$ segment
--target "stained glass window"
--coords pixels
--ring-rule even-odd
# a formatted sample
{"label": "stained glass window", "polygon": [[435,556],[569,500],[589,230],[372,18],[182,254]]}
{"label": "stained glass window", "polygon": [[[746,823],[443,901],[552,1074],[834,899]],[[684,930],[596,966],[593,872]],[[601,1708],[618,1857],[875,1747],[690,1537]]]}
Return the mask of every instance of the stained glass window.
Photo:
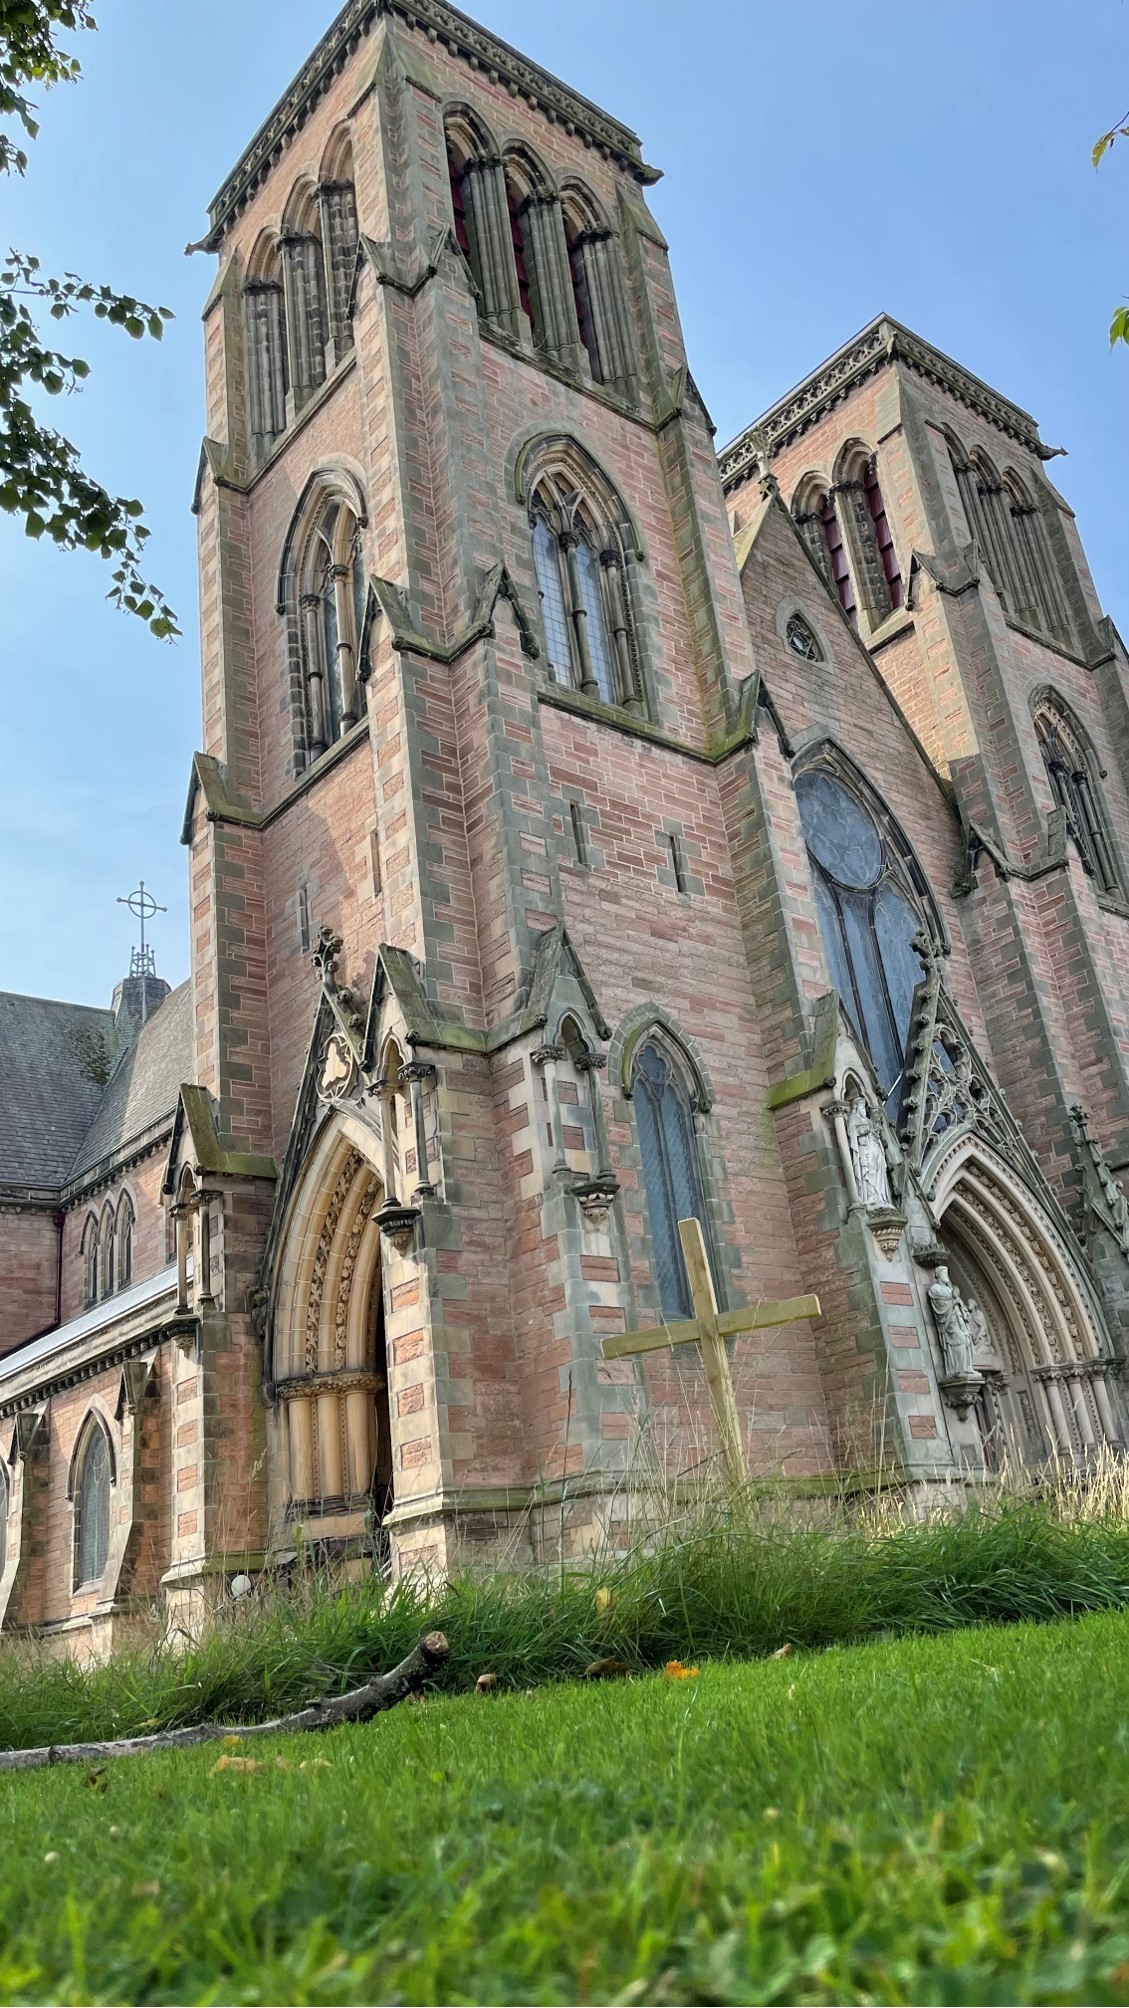
{"label": "stained glass window", "polygon": [[651,1237],[662,1311],[666,1318],[690,1317],[692,1305],[678,1231],[678,1220],[695,1217],[705,1223],[705,1209],[690,1097],[682,1074],[658,1039],[648,1039],[640,1050],[634,1067],[633,1086]]}
{"label": "stained glass window", "polygon": [[109,1540],[111,1477],[109,1447],[103,1429],[96,1423],[89,1427],[75,1490],[74,1579],[76,1587],[97,1582],[104,1573],[108,1556]]}
{"label": "stained glass window", "polygon": [[822,659],[821,652],[813,631],[801,614],[793,614],[786,624],[786,636],[788,647],[802,658],[814,662]]}
{"label": "stained glass window", "polygon": [[795,786],[801,820],[814,870],[816,906],[832,981],[866,1046],[887,1098],[888,1113],[896,1115],[914,992],[923,972],[913,941],[925,925],[913,895],[904,852],[883,833],[864,802],[824,766],[801,774]]}

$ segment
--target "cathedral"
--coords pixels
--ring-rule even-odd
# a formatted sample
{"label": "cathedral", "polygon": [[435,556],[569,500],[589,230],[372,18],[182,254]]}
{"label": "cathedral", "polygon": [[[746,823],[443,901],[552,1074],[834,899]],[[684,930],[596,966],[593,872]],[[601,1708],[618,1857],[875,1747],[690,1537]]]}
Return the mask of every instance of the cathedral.
{"label": "cathedral", "polygon": [[[182,833],[191,888],[191,980],[172,993],[142,956],[106,1008],[0,995],[0,1623],[102,1654],[156,1601],[186,1624],[240,1578],[313,1560],[358,1574],[581,1554],[634,1485],[701,1480],[718,1458],[703,1352],[694,1343],[634,1353],[615,1340],[692,1314],[679,1221],[698,1220],[721,1315],[747,1477],[813,1496],[834,1487],[974,1488],[1002,1467],[1085,1466],[1127,1442],[1129,1049],[1129,662],[1097,595],[1035,419],[912,331],[881,314],[720,451],[689,361],[637,136],[442,0],[349,0],[215,196],[206,247],[218,262],[203,313],[207,422],[194,501],[201,578],[202,748],[190,759]],[[740,1312],[811,1293],[820,1309],[763,1327]]]}

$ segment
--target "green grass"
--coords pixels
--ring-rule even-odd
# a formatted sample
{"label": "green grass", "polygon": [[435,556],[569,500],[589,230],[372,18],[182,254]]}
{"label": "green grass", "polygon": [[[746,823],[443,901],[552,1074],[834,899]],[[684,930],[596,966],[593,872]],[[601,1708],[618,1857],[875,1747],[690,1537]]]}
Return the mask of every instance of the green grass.
{"label": "green grass", "polygon": [[[1067,1521],[1052,1504],[1021,1504],[871,1535],[857,1528],[808,1533],[760,1527],[742,1518],[700,1517],[656,1549],[603,1559],[573,1573],[470,1580],[429,1590],[406,1582],[385,1595],[375,1586],[274,1598],[258,1609],[237,1608],[204,1643],[181,1657],[163,1650],[127,1655],[92,1673],[18,1649],[0,1652],[0,1746],[13,1747],[117,1735],[196,1720],[259,1720],[322,1694],[354,1685],[405,1656],[423,1628],[442,1627],[453,1647],[443,1686],[464,1693],[488,1667],[504,1686],[525,1687],[576,1675],[600,1656],[617,1656],[641,1672],[673,1658],[760,1658],[786,1641],[807,1648],[859,1642],[894,1633],[938,1633],[973,1624],[1042,1620],[1129,1605],[1129,1519],[1113,1516]],[[610,1587],[612,1607],[601,1612],[595,1592]]]}
{"label": "green grass", "polygon": [[90,1782],[80,1769],[13,1775],[0,1787],[0,1998],[19,2001],[444,2002],[1100,2002],[1129,2000],[1129,1620],[1108,1613],[1079,1620],[891,1640],[756,1665],[704,1664],[697,1680],[573,1684],[404,1706],[366,1726],[272,1743],[258,1772],[216,1771],[216,1748],[113,1763]]}

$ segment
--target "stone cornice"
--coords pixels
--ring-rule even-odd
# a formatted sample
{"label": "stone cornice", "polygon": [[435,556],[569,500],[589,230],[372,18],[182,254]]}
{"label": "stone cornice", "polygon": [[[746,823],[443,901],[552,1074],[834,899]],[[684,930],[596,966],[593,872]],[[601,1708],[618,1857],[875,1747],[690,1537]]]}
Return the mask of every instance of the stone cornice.
{"label": "stone cornice", "polygon": [[719,465],[724,486],[730,490],[760,471],[766,446],[770,458],[807,432],[858,385],[881,368],[898,361],[923,376],[1040,458],[1048,457],[1033,417],[920,337],[887,316],[879,317],[760,417],[719,454]]}
{"label": "stone cornice", "polygon": [[659,178],[643,161],[637,135],[444,0],[358,0],[348,0],[241,156],[209,206],[211,230],[207,248],[218,249],[227,228],[276,163],[296,132],[304,125],[326,90],[382,16],[396,16],[410,27],[420,29],[432,42],[442,42],[458,57],[538,108],[551,123],[559,123],[645,184]]}

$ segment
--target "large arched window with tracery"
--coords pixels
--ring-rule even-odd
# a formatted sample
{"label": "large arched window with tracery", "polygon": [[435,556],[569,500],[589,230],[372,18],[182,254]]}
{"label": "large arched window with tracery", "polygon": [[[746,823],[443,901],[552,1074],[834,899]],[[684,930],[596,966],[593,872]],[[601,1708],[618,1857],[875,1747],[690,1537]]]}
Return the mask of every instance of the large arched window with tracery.
{"label": "large arched window with tracery", "polygon": [[622,529],[607,496],[575,486],[570,470],[548,471],[534,482],[530,505],[533,550],[549,669],[556,682],[574,686],[607,704],[630,710],[643,710],[643,689]]}
{"label": "large arched window with tracery", "polygon": [[1098,765],[1082,728],[1067,704],[1053,692],[1047,692],[1035,703],[1034,726],[1048,778],[1058,804],[1065,810],[1068,831],[1075,842],[1082,865],[1103,893],[1120,900],[1124,898],[1124,889],[1102,794]]}
{"label": "large arched window with tracery", "polygon": [[897,1108],[914,992],[923,970],[913,940],[923,931],[937,933],[929,893],[909,846],[893,820],[867,799],[869,791],[824,759],[803,770],[796,780],[796,796],[813,875],[816,906],[832,981],[867,1048],[892,1116]]}
{"label": "large arched window with tracery", "polygon": [[104,1426],[92,1417],[87,1424],[77,1458],[73,1486],[74,1518],[74,1585],[76,1589],[97,1583],[105,1572],[109,1549],[112,1467],[110,1448]]}
{"label": "large arched window with tracery", "polygon": [[655,1033],[641,1044],[632,1067],[632,1086],[655,1271],[663,1315],[672,1319],[691,1316],[692,1305],[678,1229],[680,1219],[696,1218],[706,1225],[706,1213],[694,1118],[697,1095],[671,1042]]}

